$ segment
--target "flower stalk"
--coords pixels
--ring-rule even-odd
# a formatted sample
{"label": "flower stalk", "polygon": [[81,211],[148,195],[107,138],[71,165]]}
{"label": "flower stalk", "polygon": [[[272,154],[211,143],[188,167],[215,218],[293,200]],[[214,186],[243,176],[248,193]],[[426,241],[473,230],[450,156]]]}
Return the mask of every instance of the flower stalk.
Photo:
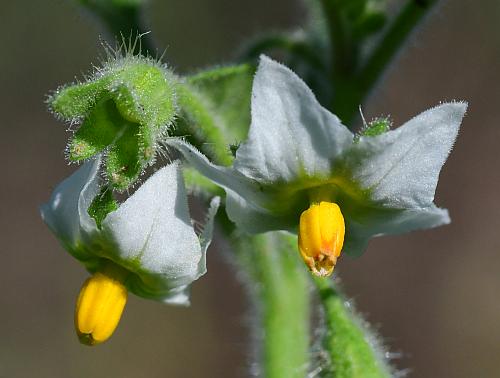
{"label": "flower stalk", "polygon": [[257,302],[257,307],[260,311],[260,334],[262,345],[260,354],[261,370],[258,375],[270,378],[303,378],[307,373],[309,366],[309,336],[310,332],[309,323],[310,312],[309,293],[309,281],[308,276],[296,254],[296,239],[290,235],[282,233],[268,233],[237,241],[236,247],[237,255],[241,266],[249,273]]}
{"label": "flower stalk", "polygon": [[338,293],[331,280],[318,277],[314,279],[318,291],[323,311],[326,330],[325,329],[322,345],[328,356],[328,364],[321,367],[321,377],[348,378],[365,377],[376,378],[387,378],[392,376],[392,370],[385,357],[385,353],[380,343],[370,330],[366,328],[366,323],[354,312],[348,302]]}

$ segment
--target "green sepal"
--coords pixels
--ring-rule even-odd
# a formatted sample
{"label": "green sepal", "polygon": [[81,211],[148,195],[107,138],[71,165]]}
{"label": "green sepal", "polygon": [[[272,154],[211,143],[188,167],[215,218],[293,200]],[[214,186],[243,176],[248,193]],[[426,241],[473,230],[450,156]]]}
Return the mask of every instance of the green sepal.
{"label": "green sepal", "polygon": [[159,139],[167,133],[168,127],[172,124],[177,112],[176,88],[177,80],[167,69],[151,59],[132,55],[126,55],[109,61],[86,83],[78,84],[58,90],[49,100],[50,108],[61,117],[73,123],[81,121],[81,126],[76,131],[68,146],[68,157],[70,161],[78,161],[89,158],[98,153],[105,152],[108,156],[106,161],[109,182],[115,190],[123,191],[132,185],[146,167],[154,161]]}
{"label": "green sepal", "polygon": [[130,187],[139,177],[146,165],[140,155],[140,144],[137,129],[134,125],[129,125],[123,132],[123,133],[110,148],[107,153],[106,166],[107,179],[114,188],[119,191],[123,191]]}
{"label": "green sepal", "polygon": [[109,213],[118,209],[118,204],[114,197],[111,188],[104,186],[101,190],[99,194],[94,198],[89,207],[87,211],[90,216],[94,219],[96,223],[98,228],[100,228],[103,221]]}
{"label": "green sepal", "polygon": [[171,123],[176,113],[175,90],[175,80],[169,73],[156,65],[152,65],[150,61],[146,60],[143,62],[136,58],[137,61],[132,64],[121,63],[122,67],[117,67],[116,72],[111,66],[111,74],[110,91],[119,111],[125,119],[138,123],[150,126],[155,129],[159,129],[163,125],[167,125]]}
{"label": "green sepal", "polygon": [[75,121],[87,115],[96,104],[99,98],[104,94],[107,89],[108,80],[100,79],[84,83],[69,86],[58,89],[54,94],[49,97],[48,102],[51,110],[64,120],[71,121]]}
{"label": "green sepal", "polygon": [[71,161],[78,161],[89,158],[94,155],[103,151],[108,146],[113,143],[121,131],[123,125],[123,121],[120,116],[113,101],[105,98],[98,102],[93,108],[80,127],[76,132],[69,145],[68,150],[68,156]]}

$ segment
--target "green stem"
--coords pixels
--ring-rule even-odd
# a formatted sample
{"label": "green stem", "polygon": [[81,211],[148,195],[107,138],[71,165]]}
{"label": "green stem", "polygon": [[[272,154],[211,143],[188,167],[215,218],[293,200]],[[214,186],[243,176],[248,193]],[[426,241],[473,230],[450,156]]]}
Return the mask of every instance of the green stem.
{"label": "green stem", "polygon": [[[263,376],[270,378],[303,378],[307,373],[309,357],[309,282],[306,270],[298,255],[296,237],[278,233],[270,233],[253,237],[231,238],[235,231],[234,227],[221,208],[216,222],[228,237],[233,240],[237,259],[242,270],[247,273],[252,283],[251,288],[255,288],[255,301],[260,309],[260,328],[253,331],[257,334],[263,334],[261,354]],[[188,124],[192,142],[201,147],[210,146],[211,159],[217,164],[228,165],[231,157],[224,148],[232,137],[230,130],[221,131],[203,101],[202,96],[197,96],[197,92],[187,84],[183,84],[178,87],[179,102],[182,108],[187,111],[184,117]]]}
{"label": "green stem", "polygon": [[356,53],[356,49],[350,35],[349,24],[344,15],[338,1],[334,0],[321,0],[321,4],[327,23],[332,54],[330,62],[331,66],[331,75],[333,80],[339,77],[346,76],[350,76],[355,67]]}
{"label": "green stem", "polygon": [[239,260],[245,269],[251,273],[251,279],[255,283],[257,302],[260,306],[263,346],[261,351],[262,367],[263,371],[259,375],[268,378],[303,378],[307,373],[309,366],[309,281],[307,273],[298,256],[296,238],[280,233],[268,233],[263,235],[256,236],[239,241],[237,248]]}
{"label": "green stem", "polygon": [[130,40],[132,45],[136,37],[141,37],[140,41],[137,45],[138,51],[132,51],[135,53],[140,53],[145,56],[156,57],[158,52],[154,45],[151,35],[149,33],[149,28],[145,28],[142,24],[142,10],[140,5],[131,3],[120,4],[116,4],[112,2],[106,1],[85,0],[80,2],[89,10],[99,17],[110,33],[113,37],[126,40]]}
{"label": "green stem", "polygon": [[359,104],[362,102],[372,89],[410,34],[438,0],[410,0],[402,9],[372,54],[364,65],[356,80],[357,94],[346,107],[346,114],[344,118],[345,122],[350,122],[357,112]]}
{"label": "green stem", "polygon": [[326,330],[323,341],[323,346],[329,356],[329,364],[322,369],[322,376],[340,378],[384,378],[391,377],[391,368],[384,357],[384,352],[375,336],[365,326],[364,322],[350,307],[334,287],[331,280],[323,278],[315,278],[314,282],[317,286],[324,313]]}
{"label": "green stem", "polygon": [[330,65],[330,80],[334,91],[330,108],[336,114],[343,120],[347,119],[350,112],[351,104],[356,101],[359,95],[356,86],[352,84],[356,81],[354,75],[357,67],[358,55],[358,47],[352,37],[352,31],[349,27],[349,22],[346,17],[339,2],[335,0],[320,0],[325,18],[327,22],[331,50]]}

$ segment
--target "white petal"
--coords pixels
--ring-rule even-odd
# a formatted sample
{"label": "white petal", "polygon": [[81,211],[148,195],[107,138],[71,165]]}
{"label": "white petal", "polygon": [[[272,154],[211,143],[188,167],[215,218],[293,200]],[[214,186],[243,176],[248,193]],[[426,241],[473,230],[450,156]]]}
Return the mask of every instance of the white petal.
{"label": "white petal", "polygon": [[202,257],[201,246],[192,226],[189,214],[186,193],[181,173],[178,164],[172,164],[161,169],[152,176],[125,202],[114,212],[110,213],[102,223],[104,238],[114,247],[102,253],[113,260],[138,274],[140,281],[131,283],[131,290],[143,296],[157,298],[162,295],[167,296],[169,290],[190,283],[200,275],[199,264]]}
{"label": "white petal", "polygon": [[162,297],[162,302],[166,303],[167,304],[181,306],[187,306],[190,304],[189,295],[189,289],[188,285],[185,285],[171,290],[168,294],[168,295],[163,298]]}
{"label": "white petal", "polygon": [[352,155],[356,158],[349,161],[354,178],[364,188],[372,189],[372,198],[377,201],[382,201],[391,207],[408,208],[406,207],[424,208],[430,205],[433,201],[440,171],[450,152],[457,135],[460,124],[467,107],[466,103],[459,102],[443,104],[422,113],[397,129],[375,137],[364,137],[346,155]]}
{"label": "white petal", "polygon": [[262,55],[253,85],[251,111],[252,120],[248,140],[237,150],[234,168],[247,176],[264,182],[289,181],[303,175],[325,175],[330,173],[331,163],[352,142],[353,136],[349,130],[341,124],[340,120],[320,105],[312,92],[302,80],[288,68]]}
{"label": "white petal", "polygon": [[[193,146],[179,139],[171,138],[165,141],[166,145],[176,148],[193,168],[226,190],[227,195],[226,204],[226,210],[229,218],[245,231],[251,233],[263,232],[276,229],[287,229],[282,227],[283,219],[276,216],[258,205],[266,202],[266,196],[261,193],[260,186],[257,182],[244,176],[239,172],[231,168],[218,166],[213,164]],[[285,219],[288,224],[288,218]]]}
{"label": "white petal", "polygon": [[352,219],[346,219],[346,239],[344,245],[344,252],[352,256],[360,256],[365,250],[369,239],[374,236],[391,235],[404,233],[416,230],[436,227],[450,223],[449,215],[447,210],[432,205],[427,208],[398,210],[392,209],[380,209],[372,213],[370,219],[365,219],[359,223]]}
{"label": "white petal", "polygon": [[[226,206],[226,210],[229,218],[241,229],[248,233],[253,234],[261,233],[270,231],[281,230],[296,232],[297,224],[297,218],[288,214],[280,215],[263,208],[249,201],[233,191],[227,191]],[[292,208],[292,213],[295,211]]]}
{"label": "white petal", "polygon": [[88,161],[69,177],[60,183],[53,192],[49,201],[40,207],[42,218],[52,231],[70,252],[78,258],[85,258],[87,254],[84,247],[85,245],[84,239],[90,234],[96,231],[96,226],[95,222],[88,214],[87,209],[99,190],[99,181],[98,172],[100,164],[100,157],[95,160]]}
{"label": "white petal", "polygon": [[202,257],[199,263],[198,272],[198,277],[206,273],[206,254],[207,250],[211,243],[213,234],[215,216],[217,212],[220,205],[220,197],[215,197],[211,200],[205,223],[203,230],[199,238],[201,246]]}

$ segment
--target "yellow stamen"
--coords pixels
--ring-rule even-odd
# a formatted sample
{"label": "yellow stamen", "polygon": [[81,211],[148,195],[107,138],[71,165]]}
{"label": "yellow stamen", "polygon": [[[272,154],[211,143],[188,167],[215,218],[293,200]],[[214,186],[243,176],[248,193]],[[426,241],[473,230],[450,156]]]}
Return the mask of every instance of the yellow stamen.
{"label": "yellow stamen", "polygon": [[125,273],[115,266],[109,266],[101,272],[96,272],[93,276],[86,280],[82,287],[77,301],[75,313],[75,326],[80,342],[87,345],[95,345],[106,341],[113,333],[119,322],[127,300],[127,290],[123,283],[125,277]]}
{"label": "yellow stamen", "polygon": [[343,246],[345,231],[344,219],[339,207],[336,203],[323,201],[319,203],[314,203],[306,210],[301,214],[300,219],[298,244],[300,252],[306,264],[313,273],[318,276],[328,276],[332,273]]}

